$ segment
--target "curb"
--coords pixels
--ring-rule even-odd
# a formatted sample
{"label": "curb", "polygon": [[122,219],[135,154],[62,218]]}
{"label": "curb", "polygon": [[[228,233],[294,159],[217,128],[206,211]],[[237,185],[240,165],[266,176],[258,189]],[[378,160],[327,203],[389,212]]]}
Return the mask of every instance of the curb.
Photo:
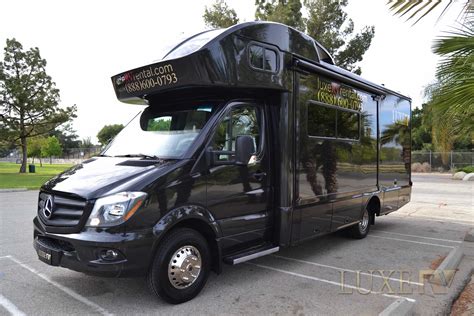
{"label": "curb", "polygon": [[12,188],[10,189],[0,189],[0,193],[17,192],[29,191],[28,190],[27,188]]}
{"label": "curb", "polygon": [[380,313],[379,316],[409,316],[413,315],[413,309],[415,305],[415,303],[409,301],[403,298],[400,298],[391,304]]}
{"label": "curb", "polygon": [[448,286],[455,274],[461,260],[464,254],[461,247],[455,247],[442,262],[439,266],[434,272],[432,276],[429,281],[430,283],[439,285],[444,286]]}

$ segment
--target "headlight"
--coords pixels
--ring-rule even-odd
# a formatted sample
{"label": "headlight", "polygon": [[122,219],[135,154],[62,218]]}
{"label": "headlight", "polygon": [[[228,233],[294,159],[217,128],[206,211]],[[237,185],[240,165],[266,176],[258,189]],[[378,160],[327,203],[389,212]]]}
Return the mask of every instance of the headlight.
{"label": "headlight", "polygon": [[128,220],[140,207],[144,202],[147,196],[147,194],[143,192],[123,192],[97,199],[95,203],[92,211],[86,224],[86,226],[95,227],[108,227],[118,225]]}

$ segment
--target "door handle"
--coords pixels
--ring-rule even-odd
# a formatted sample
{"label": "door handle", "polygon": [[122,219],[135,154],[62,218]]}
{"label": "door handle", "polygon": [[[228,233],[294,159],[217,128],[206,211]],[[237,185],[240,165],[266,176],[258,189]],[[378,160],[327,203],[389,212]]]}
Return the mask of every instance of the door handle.
{"label": "door handle", "polygon": [[266,173],[264,172],[258,171],[252,174],[253,178],[257,180],[258,181],[262,181],[265,176],[266,176]]}

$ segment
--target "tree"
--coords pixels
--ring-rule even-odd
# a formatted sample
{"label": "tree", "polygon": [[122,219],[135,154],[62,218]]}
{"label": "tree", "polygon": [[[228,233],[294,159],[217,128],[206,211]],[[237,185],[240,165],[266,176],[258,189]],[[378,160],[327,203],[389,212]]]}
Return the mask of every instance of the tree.
{"label": "tree", "polygon": [[92,147],[93,148],[96,146],[92,143],[91,138],[92,137],[85,137],[87,138],[83,138],[80,143],[81,153],[80,153],[82,158],[86,158],[89,157],[92,151]]}
{"label": "tree", "polygon": [[255,16],[257,20],[271,21],[278,22],[282,23],[295,28],[303,32],[306,30],[306,21],[303,17],[301,10],[302,10],[302,4],[300,0],[282,0],[274,1],[260,0],[256,0],[255,4],[257,5]]}
{"label": "tree", "polygon": [[106,125],[101,129],[97,135],[97,137],[99,141],[102,145],[105,145],[119,133],[124,127],[122,124],[114,124],[112,125]]}
{"label": "tree", "polygon": [[42,148],[41,149],[41,153],[43,157],[49,157],[50,159],[50,165],[52,162],[52,158],[53,156],[57,157],[61,155],[62,153],[62,148],[60,143],[58,139],[54,136],[49,136],[46,140]]}
{"label": "tree", "polygon": [[3,142],[20,144],[22,151],[22,162],[19,173],[26,173],[27,153],[27,139],[36,136],[48,133],[61,124],[75,117],[76,106],[68,107],[64,109],[59,107],[59,92],[51,78],[46,72],[46,60],[41,58],[39,48],[33,48],[25,51],[20,43],[14,39],[7,39],[4,51],[4,60],[0,64],[0,134]]}
{"label": "tree", "polygon": [[40,161],[40,166],[42,166],[42,163],[41,158],[45,156],[42,155],[42,148],[44,147],[47,140],[46,138],[41,136],[36,136],[38,137],[32,137],[28,138],[27,143],[27,151],[28,157],[32,157],[33,159],[33,164],[34,162],[34,158],[38,158]]}
{"label": "tree", "polygon": [[[464,0],[464,5],[461,13],[460,26],[446,35],[435,40],[433,51],[442,58],[438,65],[436,73],[436,82],[428,87],[427,92],[429,96],[433,117],[433,126],[432,133],[434,146],[439,150],[450,151],[457,144],[463,146],[467,139],[474,143],[474,107],[472,103],[474,96],[474,79],[472,67],[474,63],[474,0]],[[396,1],[392,0],[387,3],[396,14],[403,15],[411,13],[407,20],[417,16],[419,17],[414,24],[431,12],[442,1]],[[447,1],[441,15],[452,6],[453,1]],[[448,157],[443,157],[444,164]]]}
{"label": "tree", "polygon": [[411,128],[412,126],[412,150],[425,150],[427,149],[432,150],[432,124],[430,105],[425,103],[421,108],[414,108],[412,111]]}
{"label": "tree", "polygon": [[82,149],[89,149],[93,147],[94,147],[94,145],[91,140],[91,137],[86,137],[81,140],[79,146]]}
{"label": "tree", "polygon": [[474,97],[474,76],[471,68],[474,63],[474,10],[467,10],[463,26],[448,35],[437,39],[434,45],[434,52],[443,57],[439,63],[436,74],[436,82],[428,87],[426,91],[429,101],[432,123],[432,138],[435,149],[446,153],[442,157],[443,164],[447,167],[449,158],[448,152],[454,149],[470,149],[469,142],[474,143],[474,107],[472,101]]}
{"label": "tree", "polygon": [[348,3],[348,0],[333,1],[331,0],[306,0],[306,4],[309,14],[306,31],[308,34],[314,38],[333,55],[336,65],[358,74],[361,74],[361,69],[356,64],[362,60],[363,56],[370,46],[373,37],[376,29],[372,26],[365,26],[360,33],[354,34],[354,22],[349,18],[344,10]]}
{"label": "tree", "polygon": [[446,165],[449,159],[448,155],[450,150],[464,150],[468,151],[472,150],[472,134],[459,132],[461,127],[469,117],[464,117],[462,121],[457,117],[451,117],[445,112],[450,110],[449,108],[442,110],[442,108],[435,106],[432,100],[432,96],[430,96],[430,102],[423,104],[421,108],[413,108],[412,113],[411,125],[412,129],[412,150],[435,150],[443,152],[447,150],[449,152],[443,158]]}
{"label": "tree", "polygon": [[438,65],[436,75],[437,79],[437,83],[431,87],[431,101],[434,107],[448,118],[454,121],[459,117],[459,123],[456,127],[458,134],[474,133],[474,76],[473,72],[474,58],[474,10],[468,13],[466,17],[465,23],[462,27],[446,36],[437,39],[434,44],[434,52],[443,58]]}
{"label": "tree", "polygon": [[65,154],[69,154],[72,150],[70,149],[79,148],[81,142],[78,138],[78,136],[70,123],[65,123],[49,133],[50,136],[54,136],[58,139]]}
{"label": "tree", "polygon": [[16,148],[15,144],[8,143],[4,142],[3,143],[0,137],[0,157],[4,157],[8,156],[11,152],[15,150]]}
{"label": "tree", "polygon": [[203,17],[207,26],[214,28],[226,28],[239,23],[239,20],[236,13],[234,9],[230,9],[224,0],[216,0],[216,2],[210,7],[212,8],[205,7],[205,12]]}
{"label": "tree", "polygon": [[[333,55],[336,65],[358,74],[361,74],[361,69],[356,64],[362,60],[364,54],[370,46],[375,31],[373,26],[366,26],[359,33],[355,33],[353,21],[349,18],[344,10],[348,3],[348,0],[333,1],[331,0],[306,0],[303,2],[300,0],[256,0],[256,11],[255,16],[257,20],[271,21],[286,24],[310,35],[320,43]],[[220,6],[216,8],[207,9],[204,18],[207,25],[218,28],[229,26],[225,23],[221,23],[220,17],[228,16],[232,10],[223,1],[219,1]],[[308,19],[304,18],[302,12],[304,11],[308,12]],[[226,21],[223,17],[222,21]]]}

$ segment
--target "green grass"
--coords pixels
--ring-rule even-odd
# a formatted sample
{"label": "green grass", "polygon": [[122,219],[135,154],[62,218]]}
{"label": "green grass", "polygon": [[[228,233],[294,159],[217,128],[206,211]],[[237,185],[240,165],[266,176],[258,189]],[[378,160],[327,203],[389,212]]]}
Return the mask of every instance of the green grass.
{"label": "green grass", "polygon": [[36,173],[30,173],[20,174],[19,172],[20,164],[3,162],[0,162],[0,189],[15,188],[37,189],[48,180],[59,173],[72,166],[71,164],[55,164],[43,163],[43,167],[40,167],[39,163],[35,163],[36,169]]}

